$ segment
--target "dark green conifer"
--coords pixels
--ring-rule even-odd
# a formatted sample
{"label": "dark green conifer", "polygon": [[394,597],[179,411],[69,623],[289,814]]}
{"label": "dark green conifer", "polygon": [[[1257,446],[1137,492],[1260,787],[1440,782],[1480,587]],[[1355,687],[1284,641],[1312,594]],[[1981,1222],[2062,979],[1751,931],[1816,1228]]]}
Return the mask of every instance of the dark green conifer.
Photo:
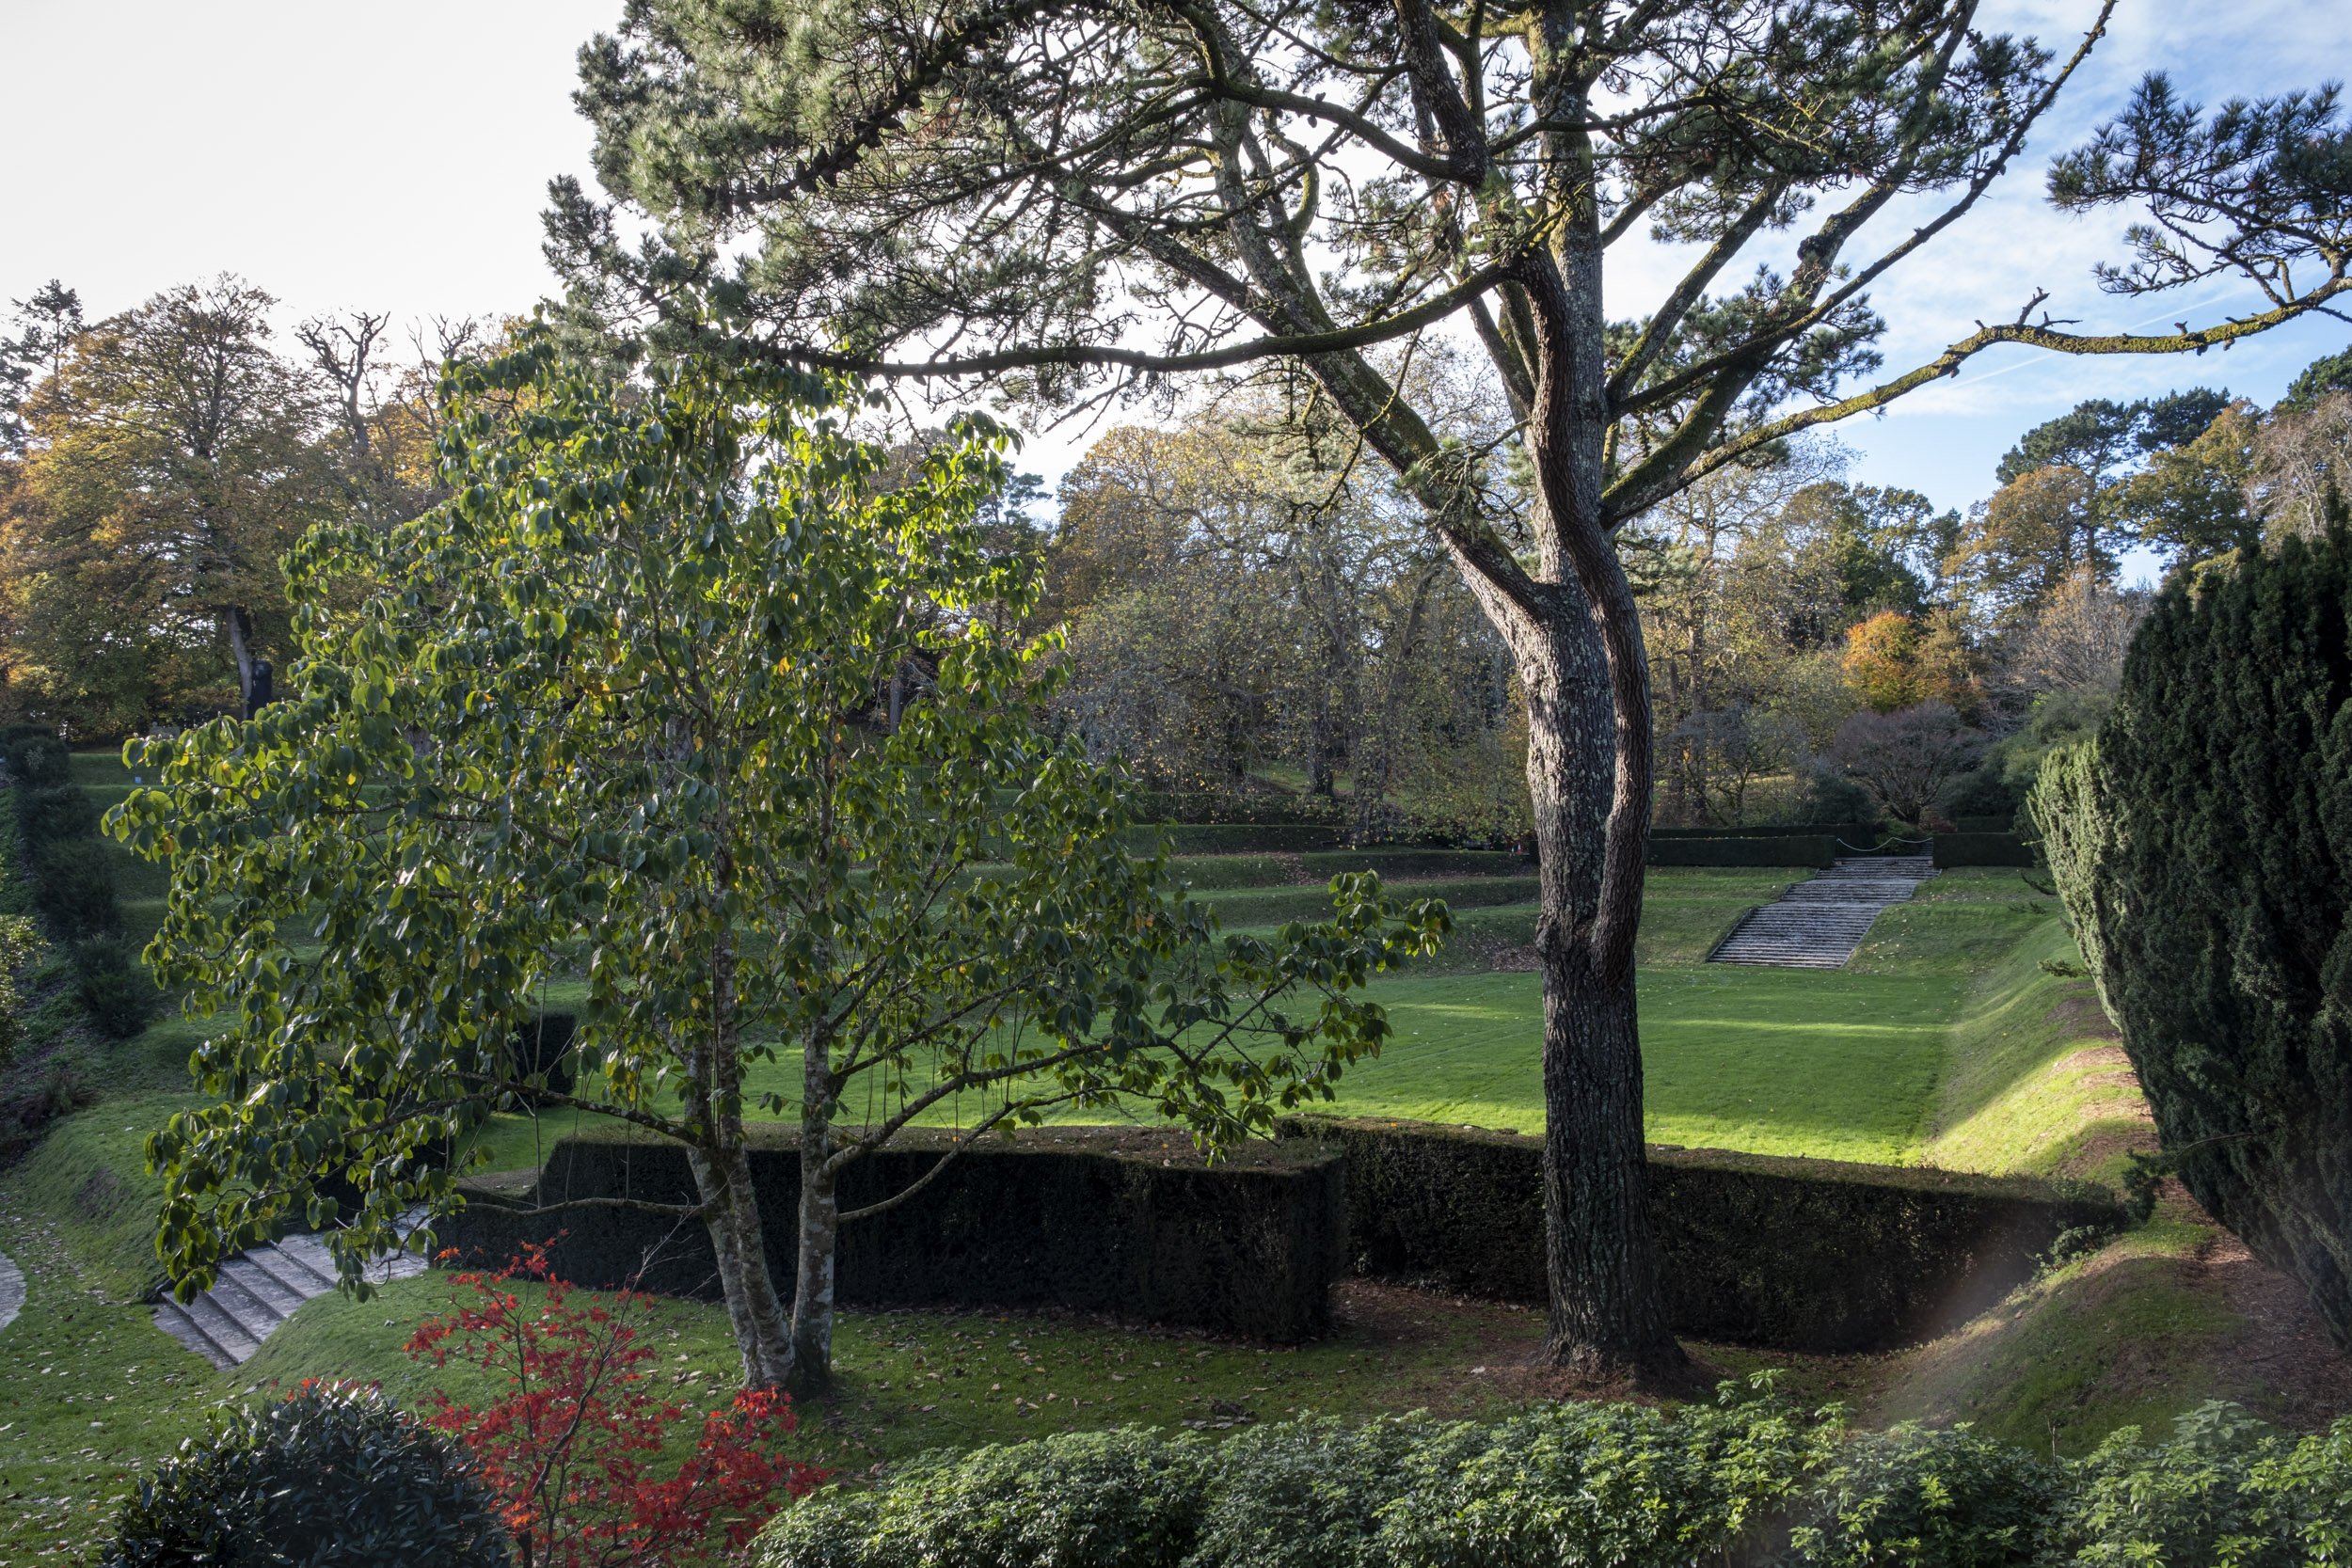
{"label": "dark green conifer", "polygon": [[2118,702],[2087,765],[2082,753],[2055,756],[2034,799],[2058,880],[2155,1115],[2166,1160],[2193,1196],[2259,1256],[2302,1282],[2339,1344],[2352,1350],[2352,541],[2339,499],[2329,532],[2175,578],[2134,641]]}

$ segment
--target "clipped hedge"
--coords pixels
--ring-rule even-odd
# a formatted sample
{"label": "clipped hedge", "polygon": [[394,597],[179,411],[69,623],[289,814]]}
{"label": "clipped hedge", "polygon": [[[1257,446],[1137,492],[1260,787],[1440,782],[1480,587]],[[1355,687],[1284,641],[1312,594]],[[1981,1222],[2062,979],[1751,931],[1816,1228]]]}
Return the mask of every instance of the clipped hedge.
{"label": "clipped hedge", "polygon": [[29,848],[63,839],[96,839],[100,825],[100,808],[86,789],[69,784],[45,786],[19,785],[16,794],[16,815],[20,838]]}
{"label": "clipped hedge", "polygon": [[153,982],[130,948],[117,938],[123,925],[113,854],[98,836],[101,811],[88,791],[71,782],[71,755],[53,736],[21,735],[1,748],[15,785],[8,791],[33,905],[56,939],[71,945],[75,994],[95,1026],[107,1037],[125,1039],[141,1032],[154,1009],[157,994]]}
{"label": "clipped hedge", "polygon": [[1216,1445],[1198,1435],[1126,1428],[921,1456],[867,1489],[828,1488],[775,1518],[752,1547],[754,1568],[1693,1568],[1702,1563],[1783,1568],[2079,1568],[2132,1563],[2268,1568],[2341,1563],[2352,1540],[2352,1418],[2301,1440],[2273,1432],[2229,1406],[2210,1403],[2180,1420],[2171,1442],[2150,1444],[2130,1428],[2083,1462],[2046,1459],[1970,1432],[1910,1427],[1850,1437],[1828,1419],[1771,1401],[1733,1403],[1678,1408],[1565,1402],[1486,1426],[1410,1417],[1355,1425],[1316,1418],[1253,1429]]}
{"label": "clipped hedge", "polygon": [[[1011,1308],[1062,1307],[1287,1344],[1326,1329],[1327,1288],[1341,1262],[1344,1207],[1339,1161],[1312,1144],[1253,1144],[1210,1168],[1181,1133],[1091,1128],[1030,1130],[967,1148],[952,1169],[902,1205],[842,1227],[837,1268],[838,1297],[844,1304]],[[481,1260],[503,1260],[524,1241],[548,1240],[556,1272],[580,1284],[610,1289],[636,1278],[658,1293],[715,1298],[714,1262],[706,1232],[635,1210],[591,1208],[535,1217],[530,1204],[624,1196],[672,1204],[694,1201],[691,1178],[680,1145],[589,1132],[558,1141],[529,1199],[469,1186],[469,1204],[441,1228],[442,1241]],[[799,1185],[798,1151],[781,1137],[755,1148],[751,1159],[771,1272],[791,1291]],[[849,1211],[906,1190],[955,1145],[946,1131],[911,1130],[844,1173],[839,1198]]]}
{"label": "clipped hedge", "polygon": [[[2026,1280],[2066,1230],[2121,1228],[2124,1213],[2103,1191],[1930,1170],[1654,1147],[1650,1152],[1649,1219],[1660,1255],[1668,1322],[1677,1333],[1708,1339],[1815,1354],[1868,1351],[1918,1342],[1966,1321]],[[1362,1275],[1429,1281],[1463,1293],[1542,1306],[1547,1300],[1539,1137],[1390,1120],[1299,1117],[1282,1123],[1283,1132],[1337,1149],[1346,1167],[1348,1261]]]}
{"label": "clipped hedge", "polygon": [[31,846],[27,857],[30,884],[36,907],[59,939],[72,942],[101,936],[120,929],[120,912],[114,875],[114,864],[104,845],[94,837],[41,841]]}
{"label": "clipped hedge", "polygon": [[1263,823],[1163,824],[1135,827],[1122,835],[1126,843],[1139,850],[1151,848],[1165,834],[1171,855],[1187,855],[1311,852],[1334,848],[1340,842],[1340,830],[1334,825],[1288,822]]}
{"label": "clipped hedge", "polygon": [[1321,879],[1343,874],[1369,871],[1392,879],[1438,876],[1484,875],[1509,876],[1530,874],[1534,862],[1509,851],[1456,850],[1375,846],[1364,848],[1303,854],[1300,859],[1309,875]]}
{"label": "clipped hedge", "polygon": [[2014,832],[1963,832],[1933,834],[1932,850],[1934,865],[1940,869],[1963,867],[2010,867],[2030,868],[2038,863],[2033,847]]}
{"label": "clipped hedge", "polygon": [[1742,836],[1651,838],[1647,851],[1647,863],[1654,866],[1683,866],[1829,867],[1843,851],[1836,839],[1815,831],[1803,833]]}
{"label": "clipped hedge", "polygon": [[1883,834],[1883,829],[1875,822],[1851,822],[1848,823],[1755,825],[1701,827],[1654,827],[1651,831],[1652,841],[1667,840],[1826,836],[1863,846],[1875,844]]}

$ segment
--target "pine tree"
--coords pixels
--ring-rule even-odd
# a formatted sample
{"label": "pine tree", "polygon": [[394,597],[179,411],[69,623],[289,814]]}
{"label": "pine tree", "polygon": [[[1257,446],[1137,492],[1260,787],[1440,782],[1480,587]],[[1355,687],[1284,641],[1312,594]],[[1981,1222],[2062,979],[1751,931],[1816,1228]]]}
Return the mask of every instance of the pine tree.
{"label": "pine tree", "polygon": [[[1680,1376],[1645,1225],[1643,1090],[1633,972],[1656,752],[1647,657],[1618,543],[1626,527],[1677,493],[1804,430],[1880,408],[2001,343],[2081,355],[2204,351],[2321,309],[2348,291],[2341,160],[2351,144],[2333,93],[2293,94],[2205,114],[2157,76],[2049,179],[2065,209],[2144,208],[2102,286],[2131,295],[2251,269],[2271,294],[2259,312],[2156,335],[2075,332],[2042,309],[2046,294],[1883,378],[1875,285],[1968,214],[2009,167],[2108,24],[2109,0],[2068,52],[1981,28],[1975,0],[1886,7],[1865,0],[1549,0],[1521,8],[1137,1],[1074,11],[1045,0],[924,0],[894,10],[831,0],[631,0],[620,31],[583,49],[580,103],[596,127],[596,166],[615,205],[559,182],[549,248],[600,331],[628,323],[657,354],[697,345],[913,384],[950,377],[1057,408],[1156,389],[1174,377],[1256,365],[1335,412],[1389,467],[1512,652],[1528,709],[1530,801],[1540,858],[1550,1358],[1594,1378]],[[1533,504],[1510,504],[1495,449],[1404,373],[1441,329],[1476,342],[1508,404]],[[1661,241],[1683,269],[1644,318],[1612,319],[1604,278],[1653,276]]]}

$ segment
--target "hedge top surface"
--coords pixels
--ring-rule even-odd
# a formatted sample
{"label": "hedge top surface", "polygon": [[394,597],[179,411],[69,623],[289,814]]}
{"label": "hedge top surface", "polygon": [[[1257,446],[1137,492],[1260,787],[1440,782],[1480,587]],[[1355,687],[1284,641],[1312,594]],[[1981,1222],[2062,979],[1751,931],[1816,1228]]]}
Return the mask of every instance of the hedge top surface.
{"label": "hedge top surface", "polygon": [[[1917,1165],[1898,1165],[1753,1153],[1728,1149],[1653,1144],[1645,1146],[1652,1164],[1681,1168],[1740,1171],[1784,1180],[1852,1183],[1998,1200],[2113,1202],[2113,1194],[2096,1184],[2023,1175],[1997,1176]],[[1502,1130],[1382,1117],[1348,1117],[1310,1115],[1284,1119],[1283,1132],[1311,1143],[1354,1133],[1416,1134],[1534,1152],[1540,1145],[1536,1136]]]}

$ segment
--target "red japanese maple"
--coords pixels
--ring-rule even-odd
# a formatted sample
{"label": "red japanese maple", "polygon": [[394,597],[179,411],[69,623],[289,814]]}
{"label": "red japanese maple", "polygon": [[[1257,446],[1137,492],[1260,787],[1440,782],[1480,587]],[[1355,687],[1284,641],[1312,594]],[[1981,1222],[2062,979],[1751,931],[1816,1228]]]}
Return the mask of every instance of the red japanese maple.
{"label": "red japanese maple", "polygon": [[[716,1549],[743,1546],[782,1496],[795,1499],[823,1481],[823,1470],[786,1456],[782,1447],[796,1426],[787,1395],[777,1390],[740,1391],[725,1408],[699,1413],[677,1398],[683,1377],[661,1378],[652,1366],[660,1353],[646,1341],[652,1299],[640,1291],[583,1292],[553,1275],[544,1244],[526,1248],[504,1271],[453,1274],[453,1310],[424,1321],[406,1344],[409,1354],[441,1368],[455,1359],[503,1379],[503,1395],[476,1408],[437,1390],[429,1401],[428,1424],[459,1437],[473,1455],[520,1547],[523,1568],[602,1568],[622,1564],[660,1567],[706,1560]],[[691,1451],[666,1476],[656,1469],[674,1426],[700,1416],[701,1428]]]}

